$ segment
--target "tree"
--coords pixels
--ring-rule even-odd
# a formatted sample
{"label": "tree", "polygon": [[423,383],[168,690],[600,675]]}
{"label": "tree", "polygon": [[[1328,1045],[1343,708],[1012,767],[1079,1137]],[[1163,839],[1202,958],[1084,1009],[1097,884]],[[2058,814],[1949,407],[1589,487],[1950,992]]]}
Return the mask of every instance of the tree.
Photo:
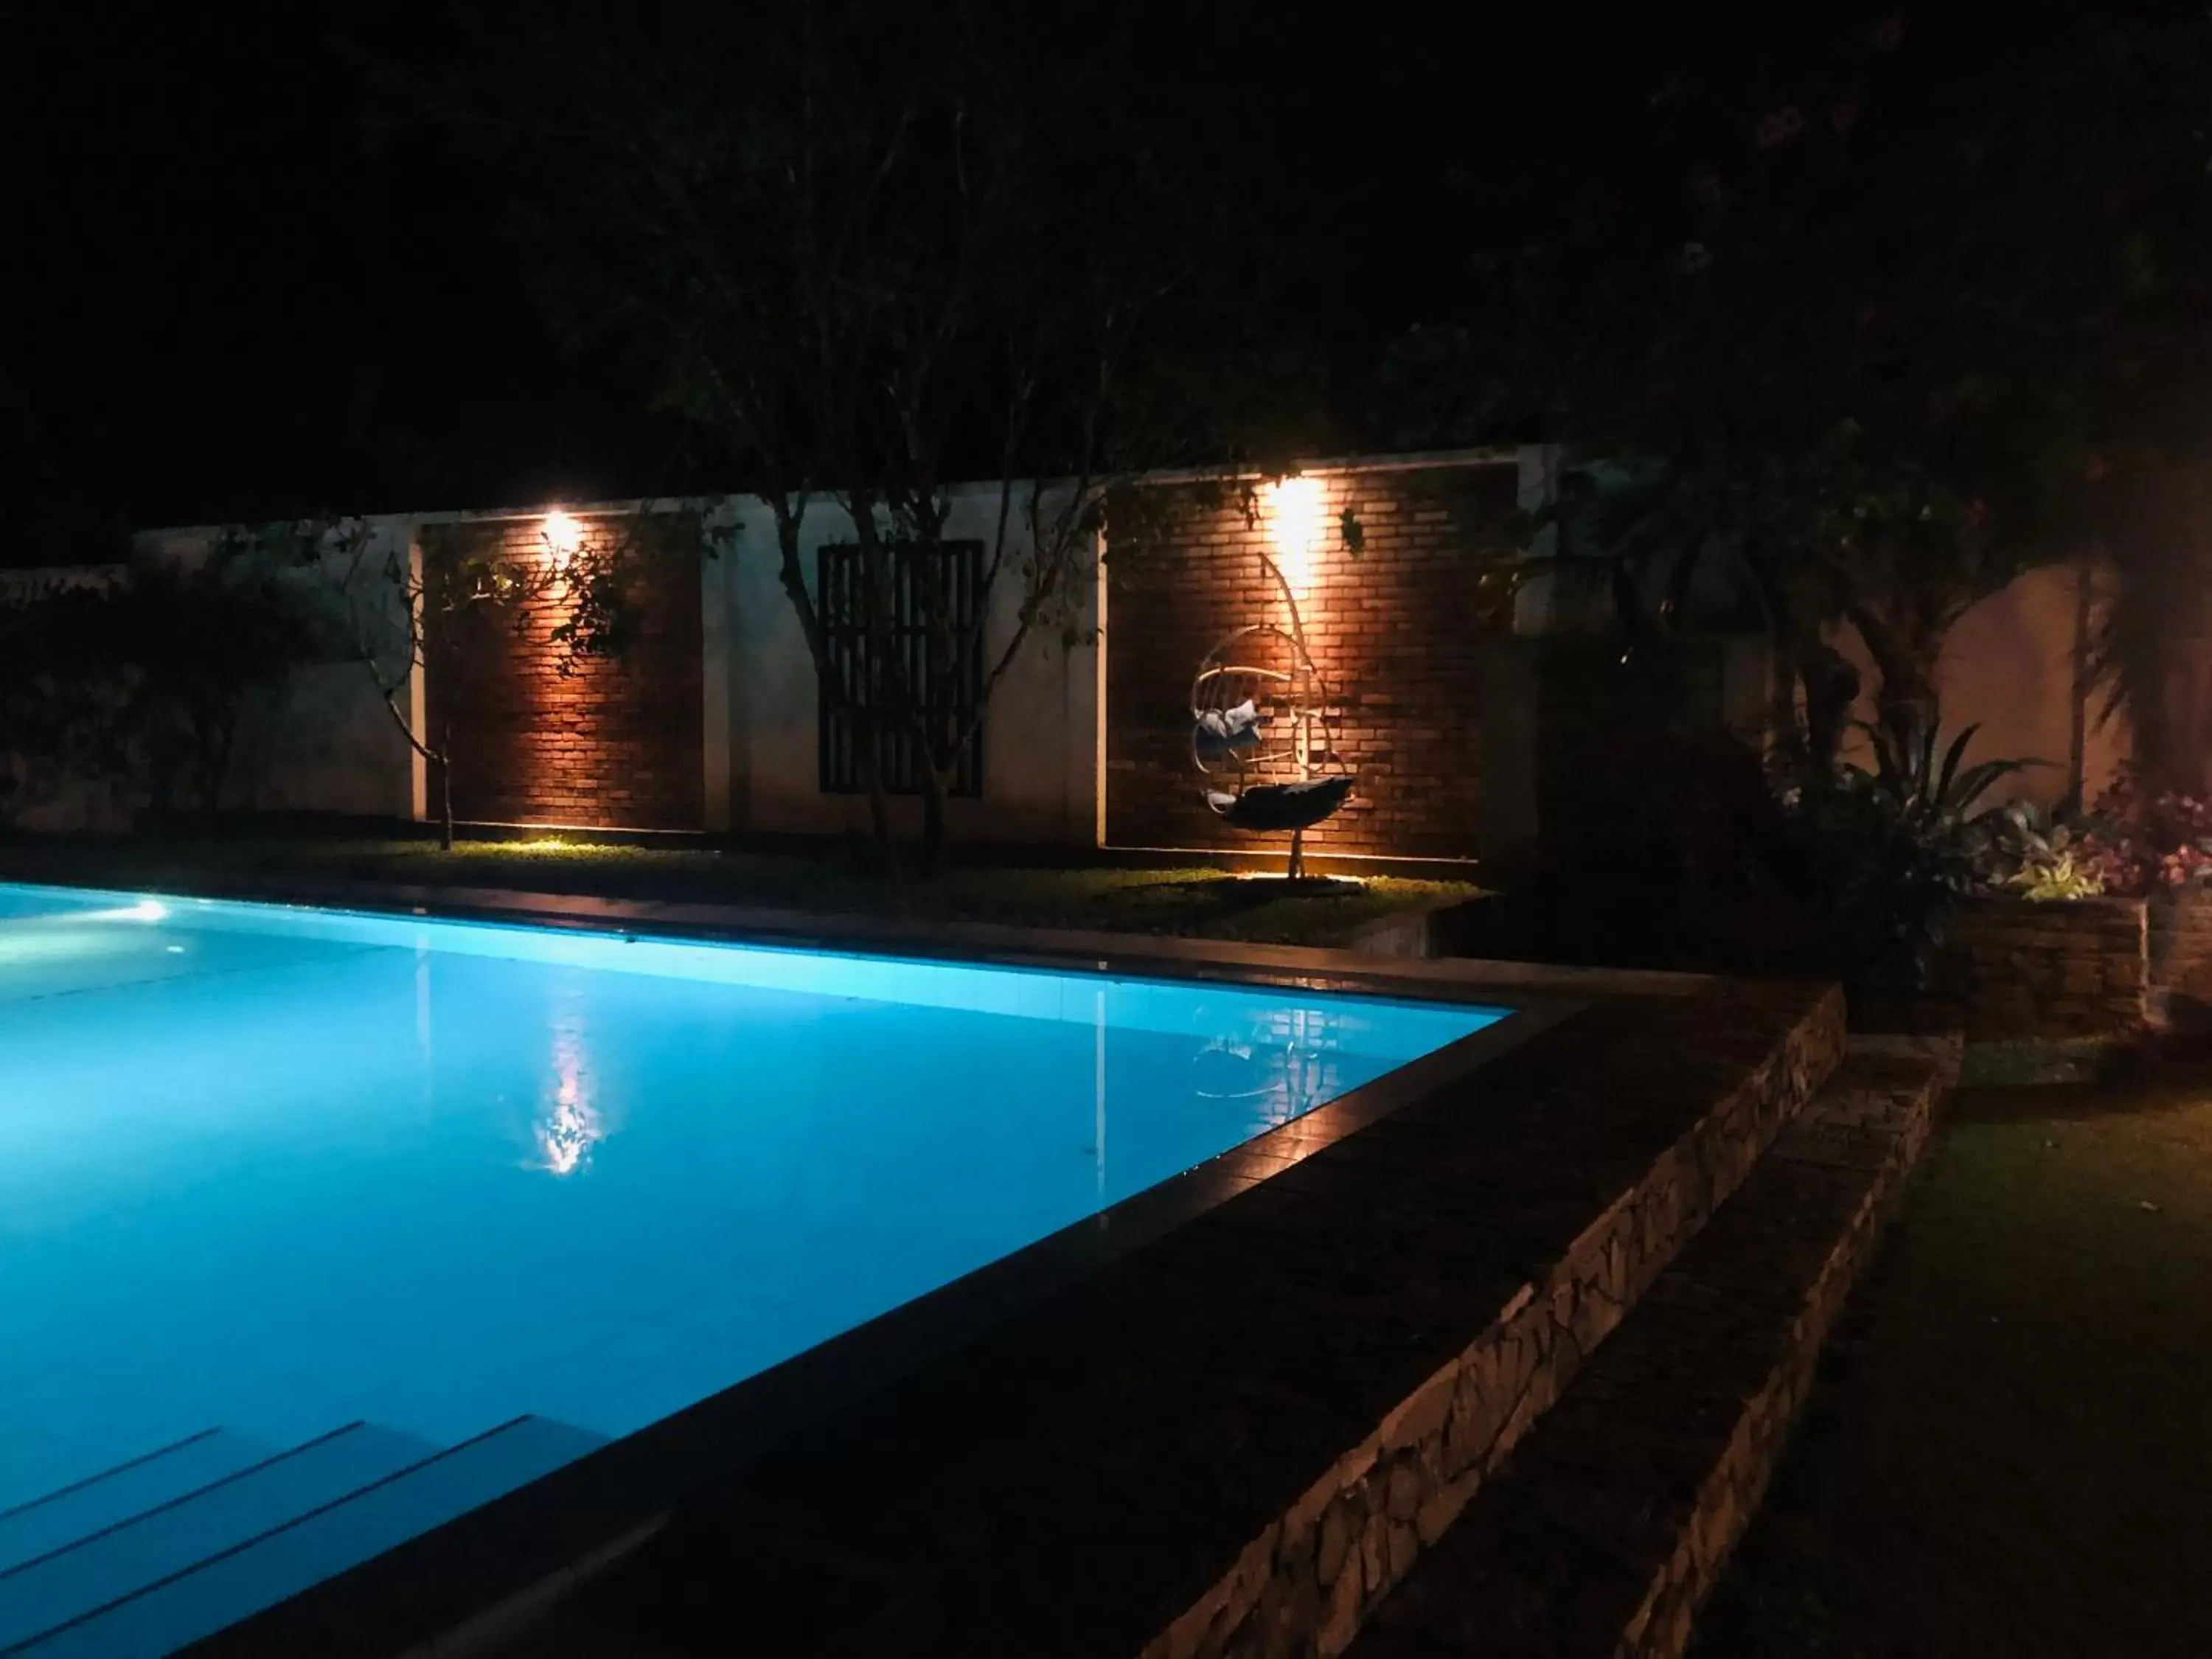
{"label": "tree", "polygon": [[172,810],[182,798],[211,818],[221,817],[244,721],[256,702],[274,704],[295,672],[327,656],[335,644],[329,617],[293,567],[288,531],[231,527],[198,556],[139,559],[110,596],[111,647],[130,668],[131,696],[121,718],[131,733],[156,811]]}
{"label": "tree", "polygon": [[114,653],[111,596],[106,582],[51,580],[10,588],[0,600],[0,816],[17,823],[24,813],[53,799],[70,781],[120,775],[131,759],[125,715],[131,690]]}
{"label": "tree", "polygon": [[[1194,338],[1187,312],[1161,329],[1161,311],[1202,287],[1203,231],[1166,184],[1170,164],[1086,96],[1097,53],[1022,33],[1018,19],[983,27],[966,8],[907,13],[828,3],[812,7],[731,9],[663,36],[634,21],[562,53],[562,234],[547,239],[544,273],[571,305],[629,340],[712,465],[732,471],[769,506],[779,582],[806,641],[826,705],[852,729],[877,836],[892,837],[884,762],[892,744],[918,758],[925,860],[943,860],[947,790],[998,690],[1025,650],[1081,641],[1096,624],[1085,608],[1105,498],[1130,470],[1202,447],[1203,398],[1162,395],[1155,360],[1134,362],[1139,337]],[[963,477],[999,479],[975,585],[955,591],[947,484]],[[806,514],[823,504],[849,523],[860,575],[835,618],[807,557]],[[902,617],[918,619],[927,651],[902,652],[893,635]],[[841,653],[831,637],[837,623],[858,626],[866,649]]]}
{"label": "tree", "polygon": [[1490,199],[1468,258],[1468,308],[1405,343],[1395,381],[1418,424],[1503,424],[1635,464],[1591,477],[1580,527],[1602,530],[1562,550],[1617,595],[1623,628],[1679,629],[1721,611],[1748,611],[1771,631],[1784,668],[1776,726],[1838,682],[1824,635],[1846,620],[1858,627],[1881,670],[1882,715],[1901,735],[1927,708],[1942,636],[1967,605],[2031,565],[2082,552],[2083,466],[2131,434],[2160,431],[2170,444],[2203,405],[2208,216],[2203,191],[2206,20],[2168,7],[2118,15],[2040,15],[2007,24],[2002,51],[1982,22],[1859,18],[1800,62],[1717,71],[1692,59],[1653,66],[1650,94],[1618,162],[1559,201]]}
{"label": "tree", "polygon": [[2198,798],[2212,796],[2212,547],[2205,530],[2212,507],[2212,463],[2161,447],[2115,451],[2094,493],[2105,497],[2083,514],[2082,546],[2098,557],[2087,574],[2095,579],[2084,681],[2100,717],[2124,719],[2131,739],[2132,762],[2140,795],[2148,800],[2168,793]]}
{"label": "tree", "polygon": [[320,621],[277,545],[266,533],[229,531],[198,554],[147,556],[76,580],[51,580],[15,593],[0,610],[0,729],[8,732],[7,781],[0,793],[14,813],[53,794],[67,779],[109,781],[142,788],[157,813],[185,806],[218,817],[232,779],[239,733],[254,703],[276,700],[292,673],[324,653]]}
{"label": "tree", "polygon": [[[300,538],[301,556],[325,574],[340,602],[341,625],[350,654],[365,667],[379,697],[410,749],[434,768],[439,781],[440,845],[449,851],[454,842],[454,735],[469,708],[471,687],[484,660],[484,628],[510,629],[550,654],[557,672],[566,678],[584,659],[618,654],[629,642],[634,615],[627,583],[630,557],[647,537],[698,532],[695,516],[684,513],[657,517],[643,505],[616,534],[557,533],[549,526],[536,549],[517,553],[504,538],[413,538],[404,543],[379,538],[365,520],[308,526]],[[406,705],[415,677],[435,672],[442,678],[435,711],[418,731]],[[559,618],[532,635],[533,620],[550,614]]]}

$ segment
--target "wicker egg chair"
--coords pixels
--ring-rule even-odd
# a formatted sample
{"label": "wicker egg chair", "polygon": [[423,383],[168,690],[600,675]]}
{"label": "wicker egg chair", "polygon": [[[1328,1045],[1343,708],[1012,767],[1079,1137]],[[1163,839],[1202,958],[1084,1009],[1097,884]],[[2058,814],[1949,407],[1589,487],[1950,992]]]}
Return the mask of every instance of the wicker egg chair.
{"label": "wicker egg chair", "polygon": [[1348,798],[1355,781],[1338,750],[1336,706],[1304,643],[1295,599],[1273,561],[1261,555],[1290,606],[1291,627],[1250,623],[1225,635],[1202,659],[1190,687],[1191,741],[1194,765],[1206,781],[1201,793],[1210,810],[1235,827],[1257,834],[1290,833],[1291,839],[1287,875],[1294,880],[1304,877],[1303,832],[1335,812]]}

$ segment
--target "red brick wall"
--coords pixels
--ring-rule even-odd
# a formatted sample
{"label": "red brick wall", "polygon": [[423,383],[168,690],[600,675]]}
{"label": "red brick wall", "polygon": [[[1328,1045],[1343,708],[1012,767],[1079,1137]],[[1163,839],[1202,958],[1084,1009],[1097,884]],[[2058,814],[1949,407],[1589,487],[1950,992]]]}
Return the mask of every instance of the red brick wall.
{"label": "red brick wall", "polygon": [[[1471,858],[1478,836],[1481,670],[1472,552],[1504,543],[1516,501],[1517,470],[1509,464],[1322,475],[1323,500],[1311,583],[1300,599],[1305,633],[1318,671],[1341,702],[1340,750],[1358,777],[1352,800],[1306,837],[1311,852]],[[1204,805],[1190,751],[1189,685],[1206,653],[1230,630],[1249,623],[1285,623],[1285,605],[1253,550],[1273,545],[1273,527],[1264,512],[1255,525],[1235,501],[1212,500],[1198,486],[1152,486],[1136,532],[1109,536],[1107,834],[1111,844],[1267,849],[1287,845],[1287,836],[1254,836],[1226,826]],[[1345,511],[1353,514],[1364,546],[1355,554],[1340,529]]]}
{"label": "red brick wall", "polygon": [[[461,820],[694,830],[704,827],[704,802],[701,555],[695,542],[658,536],[644,539],[633,554],[629,594],[636,624],[629,646],[619,656],[583,659],[565,678],[549,632],[564,616],[556,593],[517,618],[514,610],[485,608],[429,663],[426,690],[431,731],[453,714],[454,812]],[[459,546],[503,544],[511,556],[538,555],[544,548],[542,521],[532,519],[494,524],[431,527],[422,533],[425,560],[451,556]],[[586,521],[586,536],[623,534],[632,527]],[[440,779],[432,769],[431,811],[438,810]]]}

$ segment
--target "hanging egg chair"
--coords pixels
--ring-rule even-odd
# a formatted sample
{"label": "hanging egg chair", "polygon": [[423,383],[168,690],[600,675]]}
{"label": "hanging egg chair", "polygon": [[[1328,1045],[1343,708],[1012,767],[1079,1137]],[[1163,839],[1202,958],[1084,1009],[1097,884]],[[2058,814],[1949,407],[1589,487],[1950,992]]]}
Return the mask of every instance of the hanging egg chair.
{"label": "hanging egg chair", "polygon": [[1258,623],[1234,629],[1206,653],[1194,678],[1190,696],[1192,753],[1208,807],[1231,825],[1257,834],[1291,833],[1290,878],[1304,877],[1303,833],[1337,811],[1349,796],[1354,780],[1337,749],[1337,714],[1329,691],[1304,644],[1295,601],[1273,561],[1261,555],[1291,606],[1291,628]]}

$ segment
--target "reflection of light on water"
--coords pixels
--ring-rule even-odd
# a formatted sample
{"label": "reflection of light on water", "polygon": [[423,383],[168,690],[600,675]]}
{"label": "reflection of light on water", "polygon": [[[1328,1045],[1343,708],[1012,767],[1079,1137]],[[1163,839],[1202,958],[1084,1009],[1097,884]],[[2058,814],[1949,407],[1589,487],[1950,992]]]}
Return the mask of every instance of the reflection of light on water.
{"label": "reflection of light on water", "polygon": [[157,922],[167,919],[170,913],[167,906],[155,900],[146,899],[128,906],[75,913],[70,919],[81,921]]}
{"label": "reflection of light on water", "polygon": [[432,1011],[431,957],[427,942],[417,940],[414,980],[416,1006],[416,1031],[418,1050],[427,1083],[434,1057]]}
{"label": "reflection of light on water", "polygon": [[592,1148],[606,1133],[602,1117],[596,1109],[569,1092],[573,1085],[564,1084],[562,1094],[549,1115],[540,1120],[537,1133],[543,1168],[555,1175],[566,1176],[583,1166]]}
{"label": "reflection of light on water", "polygon": [[1096,1190],[1103,1197],[1106,1188],[1107,1170],[1106,1160],[1109,1120],[1108,1103],[1108,1041],[1107,995],[1103,987],[1094,991],[1094,1118],[1091,1152]]}
{"label": "reflection of light on water", "polygon": [[[149,898],[128,905],[0,917],[0,964],[37,966],[72,960],[131,957],[150,947],[136,930],[125,933],[101,924],[124,923],[154,924],[167,920],[171,910],[161,902]],[[184,954],[181,945],[166,945],[167,953]]]}
{"label": "reflection of light on water", "polygon": [[1193,1090],[1200,1098],[1231,1099],[1251,1103],[1259,1121],[1271,1126],[1287,1122],[1313,1109],[1334,1090],[1338,1075],[1332,1052],[1340,1046],[1341,1034],[1329,1017],[1305,1008],[1280,1009],[1257,1020],[1246,1036],[1218,1036],[1199,1050]]}
{"label": "reflection of light on water", "polygon": [[547,1109],[533,1126],[538,1156],[536,1166],[561,1177],[573,1174],[587,1165],[592,1148],[609,1133],[609,1127],[593,1097],[596,1090],[586,1064],[585,1036],[580,1015],[572,1011],[556,1018],[553,1029],[554,1083]]}
{"label": "reflection of light on water", "polygon": [[1285,1123],[1318,1105],[1323,1092],[1323,1070],[1320,1054],[1293,1046],[1280,1052],[1279,1072],[1264,1108],[1267,1121],[1272,1124]]}

